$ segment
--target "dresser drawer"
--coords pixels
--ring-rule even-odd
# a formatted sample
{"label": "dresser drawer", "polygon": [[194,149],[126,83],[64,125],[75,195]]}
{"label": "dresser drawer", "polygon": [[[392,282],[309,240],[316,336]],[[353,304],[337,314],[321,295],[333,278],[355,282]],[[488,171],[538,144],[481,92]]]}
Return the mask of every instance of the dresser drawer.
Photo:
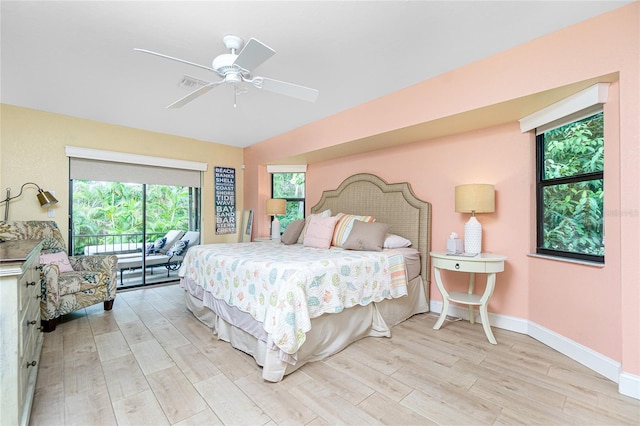
{"label": "dresser drawer", "polygon": [[19,406],[23,406],[33,390],[33,386],[36,380],[39,361],[40,351],[42,340],[42,336],[40,331],[34,328],[33,327],[34,332],[28,334],[24,349],[25,350],[24,354],[20,359],[18,367],[18,394]]}
{"label": "dresser drawer", "polygon": [[[38,303],[31,302],[25,305],[25,309],[20,314],[20,322],[19,320],[20,328],[19,351],[19,357],[21,357],[28,352],[26,349],[31,341],[35,340],[32,336],[41,333],[40,328],[41,327],[40,320],[40,304]],[[27,297],[29,297],[36,302],[40,299],[35,299],[35,295],[32,294]]]}
{"label": "dresser drawer", "polygon": [[40,283],[40,276],[37,268],[37,264],[34,265],[34,260],[26,268],[24,275],[21,276],[18,282],[18,307],[20,311],[23,311],[28,303],[33,303],[33,298],[41,294]]}

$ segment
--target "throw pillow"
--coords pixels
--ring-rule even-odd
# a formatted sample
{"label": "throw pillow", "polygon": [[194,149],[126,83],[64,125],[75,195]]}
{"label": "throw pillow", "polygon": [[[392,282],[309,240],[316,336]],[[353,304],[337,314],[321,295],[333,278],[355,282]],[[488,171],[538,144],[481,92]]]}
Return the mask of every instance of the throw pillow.
{"label": "throw pillow", "polygon": [[70,264],[67,254],[64,252],[56,252],[58,253],[42,254],[40,256],[40,264],[54,264],[58,265],[60,273],[69,272],[73,272],[73,269]]}
{"label": "throw pillow", "polygon": [[177,230],[171,230],[163,237],[167,239],[166,240],[163,249],[167,249],[171,247],[179,240],[183,237],[185,233],[181,231]]}
{"label": "throw pillow", "polygon": [[336,223],[337,219],[335,216],[324,217],[316,216],[311,216],[303,241],[303,245],[307,247],[311,247],[327,249],[331,247],[331,241]]}
{"label": "throw pillow", "polygon": [[343,248],[352,250],[371,251],[382,251],[382,249],[386,234],[390,227],[390,225],[378,222],[365,222],[357,220],[353,223],[351,231],[347,239],[343,245]]}
{"label": "throw pillow", "polygon": [[281,238],[281,242],[286,245],[289,245],[297,243],[299,237],[305,224],[305,219],[298,219],[300,220],[295,220],[289,223],[283,233]]}
{"label": "throw pillow", "polygon": [[169,256],[179,256],[183,255],[186,250],[187,247],[189,242],[188,240],[179,240],[170,248],[167,250],[166,255]]}
{"label": "throw pillow", "polygon": [[145,255],[148,256],[155,253],[155,247],[154,243],[147,243],[145,247]]}
{"label": "throw pillow", "polygon": [[301,233],[298,238],[298,243],[303,243],[304,237],[306,233],[306,231],[308,227],[310,218],[314,216],[326,217],[330,217],[332,213],[330,209],[328,209],[320,213],[312,214],[310,214],[305,220],[305,224],[303,229]]}
{"label": "throw pillow", "polygon": [[383,248],[387,248],[391,249],[398,248],[403,248],[411,246],[411,241],[398,235],[394,234],[387,234],[384,241]]}
{"label": "throw pillow", "polygon": [[339,213],[335,216],[338,218],[334,232],[332,240],[332,245],[338,247],[343,247],[343,245],[347,240],[352,228],[355,221],[371,222],[375,222],[375,218],[372,216],[367,216]]}
{"label": "throw pillow", "polygon": [[166,243],[166,237],[162,237],[155,240],[153,249],[155,253],[156,252],[160,251],[165,245]]}

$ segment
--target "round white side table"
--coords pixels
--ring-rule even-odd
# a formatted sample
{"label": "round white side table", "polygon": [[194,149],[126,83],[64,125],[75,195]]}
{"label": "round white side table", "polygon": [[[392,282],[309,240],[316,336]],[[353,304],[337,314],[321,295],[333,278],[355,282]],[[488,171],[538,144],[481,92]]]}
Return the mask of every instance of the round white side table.
{"label": "round white side table", "polygon": [[[496,340],[491,330],[487,310],[487,306],[494,290],[496,279],[496,273],[504,271],[504,264],[506,256],[493,253],[481,253],[473,257],[450,255],[445,252],[431,252],[436,284],[443,297],[443,305],[441,315],[432,329],[439,330],[447,315],[450,302],[468,305],[470,322],[475,324],[474,306],[478,306],[484,331],[490,343],[497,344]],[[470,274],[468,292],[448,292],[442,281],[441,273],[442,269],[459,272],[466,272]],[[486,288],[482,295],[474,294],[475,273],[488,273]]]}

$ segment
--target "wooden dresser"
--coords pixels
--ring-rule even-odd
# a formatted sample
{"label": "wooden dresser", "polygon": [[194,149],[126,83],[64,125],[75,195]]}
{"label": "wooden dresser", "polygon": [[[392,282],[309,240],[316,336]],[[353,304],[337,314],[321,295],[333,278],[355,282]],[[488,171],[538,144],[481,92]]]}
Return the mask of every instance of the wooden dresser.
{"label": "wooden dresser", "polygon": [[0,425],[27,425],[29,421],[43,339],[40,322],[40,305],[41,295],[40,276],[38,268],[41,245],[40,240],[14,240],[0,243],[0,390],[1,394],[0,407]]}

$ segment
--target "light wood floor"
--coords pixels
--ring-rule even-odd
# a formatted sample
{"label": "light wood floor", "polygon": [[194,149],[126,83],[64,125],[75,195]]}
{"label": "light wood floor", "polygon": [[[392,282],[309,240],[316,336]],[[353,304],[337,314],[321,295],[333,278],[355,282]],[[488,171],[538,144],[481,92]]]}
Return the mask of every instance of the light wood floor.
{"label": "light wood floor", "polygon": [[529,337],[494,328],[498,346],[489,344],[480,325],[461,321],[446,323],[440,331],[431,330],[437,316],[430,314],[419,315],[392,329],[393,338],[365,338],[325,361],[308,364],[279,383],[263,382],[259,368],[250,357],[219,341],[185,309],[181,289],[173,285],[118,293],[112,312],[104,312],[101,304],[67,316],[54,332],[46,333],[31,418],[31,425],[85,425],[104,424],[135,425],[193,424],[208,425],[224,424],[269,425],[383,424],[402,425],[453,424],[457,425],[520,424],[638,425],[640,421],[640,402],[617,394],[617,385]]}

